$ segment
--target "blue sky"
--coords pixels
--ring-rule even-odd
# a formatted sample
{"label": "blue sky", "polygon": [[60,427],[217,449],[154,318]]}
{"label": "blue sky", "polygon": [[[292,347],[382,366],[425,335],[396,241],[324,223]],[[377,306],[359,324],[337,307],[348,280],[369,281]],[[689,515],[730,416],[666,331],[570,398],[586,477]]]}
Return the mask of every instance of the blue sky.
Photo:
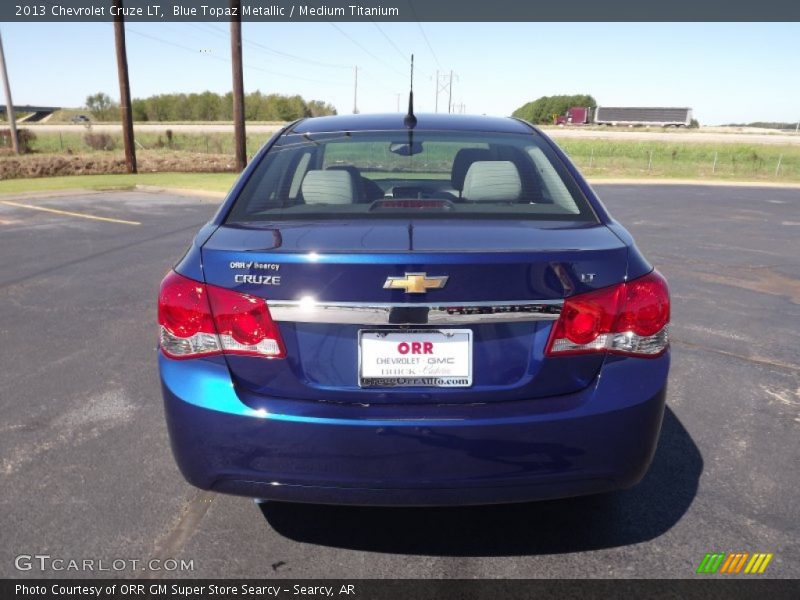
{"label": "blue sky", "polygon": [[[434,111],[435,71],[454,71],[453,102],[465,105],[467,112],[505,115],[538,96],[565,93],[591,93],[601,105],[690,106],[702,124],[757,121],[797,121],[800,117],[800,79],[797,72],[800,53],[800,23],[495,23],[349,23],[244,23],[245,91],[279,92],[332,102],[341,113],[353,111],[353,65],[359,66],[358,106],[361,112],[387,112],[407,101],[407,54],[416,54],[415,96],[418,111]],[[101,90],[118,98],[112,24],[106,23],[0,23],[15,104],[81,106],[87,95]],[[132,94],[137,97],[170,92],[228,91],[230,87],[230,53],[227,23],[132,23],[127,25]],[[446,110],[446,94],[441,94],[439,108]]]}

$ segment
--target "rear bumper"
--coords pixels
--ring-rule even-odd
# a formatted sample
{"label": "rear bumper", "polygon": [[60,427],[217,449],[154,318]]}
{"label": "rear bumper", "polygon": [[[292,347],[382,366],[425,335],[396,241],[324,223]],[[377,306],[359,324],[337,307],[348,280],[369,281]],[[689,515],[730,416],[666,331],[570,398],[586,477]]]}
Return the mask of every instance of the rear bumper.
{"label": "rear bumper", "polygon": [[367,406],[249,397],[245,405],[232,383],[223,358],[175,361],[158,354],[165,408],[174,456],[186,480],[200,488],[266,499],[341,504],[388,505],[453,505],[529,501],[602,492],[634,485],[644,476],[655,450],[664,409],[669,353],[654,359],[608,358],[597,381],[579,393],[551,398],[472,405],[379,405]]}

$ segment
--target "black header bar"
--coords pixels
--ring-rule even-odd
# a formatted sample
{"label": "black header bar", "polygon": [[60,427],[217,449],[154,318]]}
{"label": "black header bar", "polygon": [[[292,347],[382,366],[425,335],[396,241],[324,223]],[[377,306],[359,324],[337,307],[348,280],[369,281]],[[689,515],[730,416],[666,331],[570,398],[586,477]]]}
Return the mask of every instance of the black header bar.
{"label": "black header bar", "polygon": [[[561,22],[568,21],[591,22],[755,22],[800,21],[800,2],[793,0],[666,0],[656,2],[645,0],[572,0],[568,3],[539,0],[335,0],[312,2],[298,2],[294,0],[241,0],[240,15],[243,21],[280,22],[360,21],[401,22]],[[0,4],[0,22],[71,22],[112,21],[115,14],[114,2],[110,0],[3,0]],[[231,16],[230,0],[124,0],[125,19],[132,22],[155,22],[228,21]]]}

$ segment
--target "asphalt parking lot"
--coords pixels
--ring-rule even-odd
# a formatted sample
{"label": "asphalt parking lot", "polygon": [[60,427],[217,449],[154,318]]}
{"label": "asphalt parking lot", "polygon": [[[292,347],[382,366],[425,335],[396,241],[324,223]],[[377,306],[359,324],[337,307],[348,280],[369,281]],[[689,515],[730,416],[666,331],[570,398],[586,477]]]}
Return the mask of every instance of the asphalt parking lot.
{"label": "asphalt parking lot", "polygon": [[[217,205],[213,200],[165,194],[126,192],[0,199],[0,412],[0,491],[0,577],[109,576],[278,577],[460,577],[691,577],[706,552],[774,552],[766,577],[800,578],[800,253],[800,190],[771,188],[611,185],[596,187],[613,214],[629,228],[650,260],[669,278],[673,297],[673,363],[665,422],[653,467],[639,487],[609,495],[511,506],[450,509],[347,508],[272,504],[259,507],[247,499],[200,492],[183,482],[170,455],[156,371],[155,303],[158,283]],[[92,573],[46,569],[16,570],[15,556],[38,554],[69,560],[140,560],[139,567]],[[193,560],[191,572],[143,572],[140,565],[153,558]]]}

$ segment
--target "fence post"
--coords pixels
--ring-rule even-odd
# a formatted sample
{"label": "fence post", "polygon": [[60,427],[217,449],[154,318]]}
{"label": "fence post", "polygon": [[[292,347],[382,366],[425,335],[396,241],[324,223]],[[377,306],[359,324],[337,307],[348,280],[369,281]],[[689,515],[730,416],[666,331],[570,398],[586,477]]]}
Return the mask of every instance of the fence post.
{"label": "fence post", "polygon": [[591,151],[590,157],[589,168],[592,168],[593,164],[594,148],[592,148]]}
{"label": "fence post", "polygon": [[651,149],[649,152],[648,168],[648,172],[650,172],[652,167],[652,160],[653,152]]}

